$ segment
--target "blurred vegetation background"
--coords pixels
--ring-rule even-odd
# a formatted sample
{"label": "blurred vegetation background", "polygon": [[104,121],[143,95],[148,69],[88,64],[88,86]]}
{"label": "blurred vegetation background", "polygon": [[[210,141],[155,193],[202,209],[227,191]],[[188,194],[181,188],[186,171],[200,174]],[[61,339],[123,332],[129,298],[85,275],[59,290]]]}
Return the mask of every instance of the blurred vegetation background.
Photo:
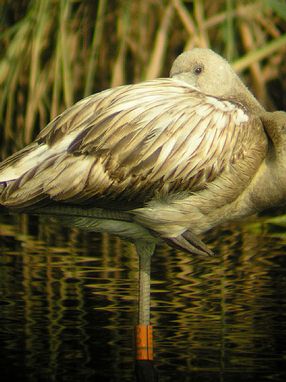
{"label": "blurred vegetation background", "polygon": [[177,0],[119,0],[115,1],[101,0],[24,0],[20,1],[0,0],[0,42],[1,46],[0,63],[0,157],[4,157],[30,142],[35,136],[51,119],[80,98],[109,87],[168,75],[172,62],[179,53],[194,47],[210,47],[227,58],[262,103],[269,109],[286,109],[285,91],[286,87],[286,0],[237,1],[233,0],[195,0],[191,1]]}

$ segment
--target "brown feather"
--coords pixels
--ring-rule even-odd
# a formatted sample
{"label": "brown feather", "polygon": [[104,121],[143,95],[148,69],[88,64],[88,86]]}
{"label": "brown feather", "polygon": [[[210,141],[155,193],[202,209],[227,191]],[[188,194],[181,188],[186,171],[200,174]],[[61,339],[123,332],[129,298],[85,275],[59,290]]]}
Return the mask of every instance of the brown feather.
{"label": "brown feather", "polygon": [[[47,198],[68,202],[79,201],[84,202],[101,197],[113,199],[148,201],[156,194],[168,192],[178,192],[202,189],[221,174],[227,166],[237,161],[240,157],[250,155],[255,145],[255,136],[251,146],[247,148],[247,140],[252,128],[252,120],[242,107],[236,104],[204,95],[186,84],[172,79],[161,79],[134,85],[123,86],[100,93],[79,102],[49,124],[36,140],[40,144],[58,150],[56,154],[51,154],[53,160],[49,160],[49,167],[39,164],[6,188],[1,197],[1,203],[9,205],[31,205],[37,200]],[[20,186],[25,192],[17,192]],[[242,116],[239,122],[238,112]],[[258,132],[257,140],[261,139]]]}

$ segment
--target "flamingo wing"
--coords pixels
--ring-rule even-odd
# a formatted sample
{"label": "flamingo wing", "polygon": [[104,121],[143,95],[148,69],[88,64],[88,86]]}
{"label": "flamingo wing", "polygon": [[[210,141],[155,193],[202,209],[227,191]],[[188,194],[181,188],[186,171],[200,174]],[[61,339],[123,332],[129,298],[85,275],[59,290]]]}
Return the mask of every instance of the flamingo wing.
{"label": "flamingo wing", "polygon": [[101,198],[118,201],[136,201],[143,203],[156,196],[185,191],[196,191],[204,188],[238,160],[243,160],[249,149],[249,141],[253,133],[253,117],[240,104],[206,95],[179,80],[169,79],[159,79],[151,81],[110,89],[84,99],[68,109],[49,124],[39,135],[34,143],[5,161],[0,168],[0,182],[6,182],[6,186],[0,197],[0,202],[10,207],[29,207],[43,200],[49,200],[73,203],[90,203]]}

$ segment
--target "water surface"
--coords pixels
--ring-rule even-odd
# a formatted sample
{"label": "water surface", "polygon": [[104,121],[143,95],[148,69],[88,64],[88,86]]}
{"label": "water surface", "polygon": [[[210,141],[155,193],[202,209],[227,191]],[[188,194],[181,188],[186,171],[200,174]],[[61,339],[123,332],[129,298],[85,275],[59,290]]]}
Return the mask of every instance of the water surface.
{"label": "water surface", "polygon": [[[104,233],[86,233],[74,228],[67,228],[47,219],[1,213],[0,220],[0,305],[1,381],[134,381],[134,356],[133,329],[137,319],[137,257],[132,244]],[[221,381],[229,382],[252,381],[284,381],[286,377],[285,365],[286,353],[285,341],[286,335],[286,241],[283,229],[255,224],[235,224],[212,232],[208,236],[208,241],[217,254],[214,258],[192,257],[163,245],[158,247],[152,263],[152,321],[155,339],[155,360],[161,381]]]}

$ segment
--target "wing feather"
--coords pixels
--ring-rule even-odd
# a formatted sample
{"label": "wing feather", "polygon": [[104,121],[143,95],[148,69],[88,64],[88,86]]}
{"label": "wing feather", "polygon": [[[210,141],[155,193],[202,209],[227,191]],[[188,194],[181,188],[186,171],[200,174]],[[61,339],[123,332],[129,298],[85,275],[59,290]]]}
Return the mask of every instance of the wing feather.
{"label": "wing feather", "polygon": [[[225,169],[241,158],[251,154],[252,146],[247,144],[251,134],[253,118],[240,104],[205,95],[181,81],[170,79],[159,79],[139,84],[123,86],[105,91],[82,100],[51,122],[37,138],[37,144],[46,148],[44,159],[49,165],[38,163],[25,171],[20,180],[9,182],[2,196],[2,202],[16,206],[29,204],[29,192],[31,196],[30,204],[46,198],[70,202],[90,202],[98,198],[145,201],[157,194],[203,189],[210,182],[222,174]],[[24,163],[31,163],[26,158]]]}

